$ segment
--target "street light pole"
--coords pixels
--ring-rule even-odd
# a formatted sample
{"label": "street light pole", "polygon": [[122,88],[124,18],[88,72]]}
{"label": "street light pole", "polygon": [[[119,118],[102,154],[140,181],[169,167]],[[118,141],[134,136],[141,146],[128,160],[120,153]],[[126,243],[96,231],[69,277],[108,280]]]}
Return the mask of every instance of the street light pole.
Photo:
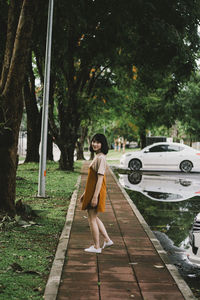
{"label": "street light pole", "polygon": [[53,12],[53,0],[49,0],[48,16],[47,29],[46,45],[45,64],[44,84],[43,99],[42,119],[41,130],[40,155],[39,172],[38,193],[38,197],[45,197],[45,187],[46,169],[47,147],[48,124],[48,112],[49,98],[50,76],[51,53],[52,35]]}

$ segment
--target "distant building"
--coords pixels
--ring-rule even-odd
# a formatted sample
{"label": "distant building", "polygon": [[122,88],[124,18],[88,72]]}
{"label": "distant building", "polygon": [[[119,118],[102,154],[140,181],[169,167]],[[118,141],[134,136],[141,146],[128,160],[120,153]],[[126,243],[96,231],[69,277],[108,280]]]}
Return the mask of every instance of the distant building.
{"label": "distant building", "polygon": [[146,137],[146,146],[148,146],[154,143],[161,142],[173,142],[173,138],[171,138],[163,136],[150,136]]}

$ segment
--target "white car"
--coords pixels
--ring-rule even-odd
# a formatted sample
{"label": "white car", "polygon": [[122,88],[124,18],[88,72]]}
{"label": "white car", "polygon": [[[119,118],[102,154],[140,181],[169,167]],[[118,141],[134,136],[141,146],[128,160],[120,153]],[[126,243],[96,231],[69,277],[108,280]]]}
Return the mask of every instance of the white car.
{"label": "white car", "polygon": [[177,143],[159,142],[161,143],[155,143],[139,151],[130,152],[122,155],[120,162],[120,167],[124,168],[128,168],[132,170],[141,170],[139,169],[148,170],[162,170],[175,171],[180,170],[184,172],[190,172],[191,170],[196,171],[200,171],[200,151],[198,151],[193,148],[183,144]]}

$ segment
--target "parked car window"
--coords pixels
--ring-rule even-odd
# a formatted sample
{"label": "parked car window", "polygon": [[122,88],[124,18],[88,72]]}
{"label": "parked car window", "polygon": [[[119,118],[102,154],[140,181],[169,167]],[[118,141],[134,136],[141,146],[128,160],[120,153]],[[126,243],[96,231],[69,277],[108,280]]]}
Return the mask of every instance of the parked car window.
{"label": "parked car window", "polygon": [[168,150],[166,151],[173,152],[177,152],[183,150],[183,147],[182,147],[175,145],[168,145]]}
{"label": "parked car window", "polygon": [[166,145],[159,145],[149,148],[149,152],[166,152],[167,150],[167,149]]}

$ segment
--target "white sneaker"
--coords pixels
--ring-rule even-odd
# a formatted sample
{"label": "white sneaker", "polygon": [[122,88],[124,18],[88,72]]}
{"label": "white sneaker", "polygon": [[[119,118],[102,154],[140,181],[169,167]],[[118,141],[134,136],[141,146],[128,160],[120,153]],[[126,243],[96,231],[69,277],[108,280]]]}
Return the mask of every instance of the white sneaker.
{"label": "white sneaker", "polygon": [[99,248],[98,249],[96,248],[92,245],[93,246],[91,246],[88,248],[84,249],[85,252],[96,253],[101,253],[101,250],[103,249]]}
{"label": "white sneaker", "polygon": [[104,249],[104,248],[112,246],[114,244],[112,240],[107,241],[109,242],[104,242],[102,249]]}

